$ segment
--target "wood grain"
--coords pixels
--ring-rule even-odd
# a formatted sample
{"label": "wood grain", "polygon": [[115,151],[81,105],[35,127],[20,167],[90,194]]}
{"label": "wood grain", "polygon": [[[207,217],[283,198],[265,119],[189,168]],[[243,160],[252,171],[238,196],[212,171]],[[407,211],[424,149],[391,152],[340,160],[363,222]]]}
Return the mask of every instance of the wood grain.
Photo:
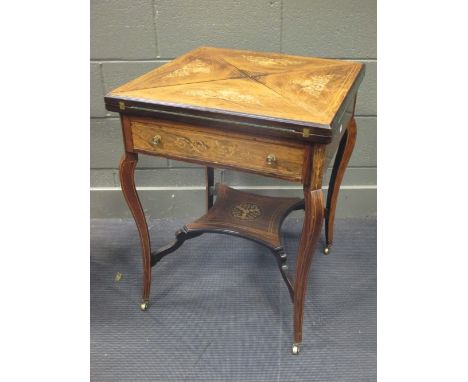
{"label": "wood grain", "polygon": [[111,91],[106,97],[106,103],[110,108],[119,101],[144,103],[149,108],[158,109],[157,105],[167,108],[174,106],[188,110],[211,110],[217,113],[233,117],[234,112],[257,119],[304,122],[309,125],[329,129],[335,116],[355,83],[362,79],[364,64],[347,61],[285,55],[276,53],[258,52],[202,47],[189,52],[173,61]]}
{"label": "wood grain", "polygon": [[120,114],[121,125],[125,152],[133,152],[133,142],[131,128],[131,121],[128,115],[122,114]]}
{"label": "wood grain", "polygon": [[[207,129],[181,124],[167,123],[163,121],[154,122],[140,119],[133,119],[131,125],[134,149],[138,151],[180,160],[190,160],[198,163],[211,164],[217,167],[239,168],[260,174],[298,182],[302,181],[302,173],[304,154],[304,146],[285,142],[281,144],[277,141],[273,141],[247,136],[231,134],[221,130]],[[266,161],[269,155],[273,155],[276,160],[270,164]],[[152,144],[155,136],[161,137],[158,145]]]}
{"label": "wood grain", "polygon": [[151,247],[149,234],[146,220],[144,212],[136,190],[134,178],[134,173],[138,160],[138,154],[126,152],[122,157],[120,162],[119,169],[120,181],[123,194],[137,226],[139,234],[143,264],[143,285],[142,300],[146,303],[149,299],[151,284]]}
{"label": "wood grain", "polygon": [[325,226],[326,244],[328,247],[332,245],[333,241],[333,235],[334,221],[339,190],[347,167],[355,145],[357,133],[356,120],[352,118],[341,140],[336,156],[330,180],[329,190],[327,197],[327,210]]}
{"label": "wood grain", "polygon": [[320,144],[316,144],[313,146],[312,157],[312,164],[311,173],[310,177],[311,179],[310,185],[312,190],[321,189],[322,187],[322,182],[324,174],[326,170],[326,166],[325,155],[326,145]]}
{"label": "wood grain", "polygon": [[186,225],[187,232],[191,233],[200,231],[209,232],[229,233],[238,235],[260,243],[274,250],[281,247],[280,229],[284,218],[301,203],[301,198],[273,197],[253,194],[231,188],[223,184],[217,184],[217,196],[216,201],[213,206],[205,215]]}
{"label": "wood grain", "polygon": [[322,190],[312,190],[309,188],[305,188],[304,192],[305,214],[303,227],[300,239],[298,255],[296,265],[296,276],[294,284],[294,343],[299,344],[302,340],[303,312],[309,271],[317,241],[320,235],[324,214],[324,207]]}
{"label": "wood grain", "polygon": [[357,94],[354,94],[352,98],[352,102],[349,103],[346,109],[341,117],[336,124],[336,126],[332,130],[332,141],[326,145],[326,159],[325,157],[326,164],[326,168],[330,167],[330,163],[336,153],[342,138],[345,133],[348,126],[350,122],[354,116]]}

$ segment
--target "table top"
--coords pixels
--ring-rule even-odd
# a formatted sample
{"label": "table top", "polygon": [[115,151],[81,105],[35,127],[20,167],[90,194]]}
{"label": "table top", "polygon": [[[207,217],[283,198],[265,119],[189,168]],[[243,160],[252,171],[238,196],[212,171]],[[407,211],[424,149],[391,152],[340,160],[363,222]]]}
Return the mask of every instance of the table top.
{"label": "table top", "polygon": [[347,106],[356,92],[364,74],[364,65],[356,62],[279,54],[207,47],[199,47],[111,91],[105,98],[107,109],[114,111],[163,115],[177,115],[179,120],[201,119],[233,122],[239,125],[251,125],[260,127],[300,131],[307,127],[307,133],[329,137],[337,117]]}

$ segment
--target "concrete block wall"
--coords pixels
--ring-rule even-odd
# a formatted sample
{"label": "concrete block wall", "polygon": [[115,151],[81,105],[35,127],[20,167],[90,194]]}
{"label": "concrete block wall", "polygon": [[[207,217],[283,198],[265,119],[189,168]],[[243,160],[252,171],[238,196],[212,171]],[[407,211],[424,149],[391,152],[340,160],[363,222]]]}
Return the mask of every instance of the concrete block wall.
{"label": "concrete block wall", "polygon": [[[366,63],[366,75],[358,96],[357,109],[358,139],[341,191],[337,213],[337,217],[360,217],[376,215],[376,186],[377,182],[376,153],[377,120],[376,99],[376,0],[217,0],[91,0],[91,123],[91,217],[131,217],[121,194],[117,169],[123,146],[118,115],[105,110],[103,100],[104,94],[121,84],[160,65],[200,45],[266,51],[354,60]],[[171,160],[141,155],[136,174],[141,199],[148,216],[163,218],[181,218],[197,216],[203,213],[204,171],[202,167]],[[276,195],[301,195],[300,185],[228,170],[216,170],[215,180],[255,192]]]}

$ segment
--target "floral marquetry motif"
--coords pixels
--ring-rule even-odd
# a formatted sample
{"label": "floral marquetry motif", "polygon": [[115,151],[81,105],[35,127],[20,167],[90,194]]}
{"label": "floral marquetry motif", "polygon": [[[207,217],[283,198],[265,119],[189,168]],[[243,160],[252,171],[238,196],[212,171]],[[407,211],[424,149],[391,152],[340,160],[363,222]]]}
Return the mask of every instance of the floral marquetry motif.
{"label": "floral marquetry motif", "polygon": [[293,64],[303,64],[307,63],[305,61],[291,60],[289,59],[273,58],[262,56],[241,55],[243,56],[241,57],[245,59],[248,61],[264,66],[273,66],[278,65],[285,66]]}
{"label": "floral marquetry motif", "polygon": [[224,119],[234,115],[240,116],[250,124],[260,126],[277,123],[293,129],[298,125],[307,127],[314,135],[314,129],[332,129],[333,119],[339,110],[352,86],[363,74],[363,65],[355,62],[260,52],[203,47],[189,52],[166,64],[112,91],[105,97],[117,103],[122,101],[125,107],[139,108],[142,102],[146,111],[153,110],[166,113],[177,112],[188,109],[208,114],[212,117]]}
{"label": "floral marquetry motif", "polygon": [[189,231],[194,230],[213,230],[227,232],[236,232],[246,236],[256,241],[266,244],[272,248],[277,248],[281,246],[280,231],[282,221],[292,210],[298,208],[301,202],[300,198],[273,198],[249,193],[231,188],[223,184],[216,184],[217,196],[216,200],[213,206],[205,215],[194,221],[186,226]]}
{"label": "floral marquetry motif", "polygon": [[235,206],[231,209],[231,214],[236,218],[243,220],[253,220],[259,218],[261,215],[261,211],[258,205],[251,203],[245,202]]}
{"label": "floral marquetry motif", "polygon": [[237,90],[227,89],[223,89],[219,90],[187,90],[184,94],[188,96],[206,98],[211,98],[224,100],[243,103],[261,105],[261,102],[251,95],[243,94]]}
{"label": "floral marquetry motif", "polygon": [[330,73],[329,75],[322,75],[314,76],[309,79],[297,79],[292,81],[292,84],[299,86],[301,91],[303,91],[315,97],[318,97],[328,83],[334,76]]}
{"label": "floral marquetry motif", "polygon": [[199,140],[193,141],[185,137],[176,137],[174,140],[175,145],[182,149],[188,149],[198,153],[201,153],[206,152],[209,148],[207,144],[201,140]]}
{"label": "floral marquetry motif", "polygon": [[179,69],[174,70],[176,71],[171,72],[165,76],[166,78],[177,77],[183,77],[198,73],[209,73],[211,70],[209,66],[204,62],[200,60],[197,59],[187,64]]}

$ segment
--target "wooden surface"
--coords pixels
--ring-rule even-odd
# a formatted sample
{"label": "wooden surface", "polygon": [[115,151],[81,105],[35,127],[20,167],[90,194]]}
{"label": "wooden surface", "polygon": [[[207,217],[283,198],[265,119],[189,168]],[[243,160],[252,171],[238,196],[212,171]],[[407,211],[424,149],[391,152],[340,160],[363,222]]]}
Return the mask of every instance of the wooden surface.
{"label": "wooden surface", "polygon": [[332,130],[332,139],[330,143],[326,145],[326,156],[325,160],[326,164],[326,168],[330,167],[331,161],[335,155],[342,138],[351,120],[353,119],[357,95],[358,94],[354,94],[352,101],[348,103],[347,107],[340,119],[340,122],[335,129]]}
{"label": "wooden surface", "polygon": [[323,194],[321,190],[312,190],[308,187],[304,191],[304,197],[305,211],[303,227],[300,239],[298,254],[296,265],[296,276],[294,284],[294,343],[299,344],[302,340],[303,312],[308,279],[309,271],[317,242],[320,235],[324,216],[324,211]]}
{"label": "wooden surface", "polygon": [[302,202],[300,198],[273,197],[263,196],[245,192],[231,188],[223,184],[217,184],[217,196],[216,201],[212,208],[202,217],[186,225],[188,231],[199,231],[234,232],[242,236],[261,243],[273,249],[277,248],[281,246],[280,232],[281,224],[284,218]]}
{"label": "wooden surface", "polygon": [[[175,159],[193,161],[199,163],[208,163],[218,167],[239,168],[264,175],[275,177],[292,181],[301,182],[303,175],[304,145],[288,142],[276,141],[230,133],[220,130],[202,128],[179,123],[160,121],[153,121],[146,119],[131,119],[130,125],[134,150]],[[159,137],[160,141],[157,145],[153,143],[155,137]],[[268,162],[268,157],[272,155],[275,160]]]}
{"label": "wooden surface", "polygon": [[355,119],[353,118],[349,123],[347,128],[341,140],[336,156],[330,180],[329,191],[328,190],[326,209],[327,207],[327,214],[325,218],[325,224],[326,246],[329,247],[333,244],[333,235],[334,221],[339,191],[347,166],[353,151],[356,140],[357,131]]}
{"label": "wooden surface", "polygon": [[134,178],[134,174],[138,159],[138,154],[126,152],[122,157],[120,162],[119,171],[120,180],[122,191],[128,206],[133,216],[138,229],[140,240],[143,268],[143,287],[142,298],[143,302],[148,302],[150,293],[151,283],[151,247],[149,234],[145,214],[137,193]]}
{"label": "wooden surface", "polygon": [[[137,224],[142,248],[144,275],[143,300],[148,302],[151,279],[151,266],[176,249],[187,239],[209,232],[235,234],[258,242],[273,250],[283,277],[287,284],[294,304],[294,343],[299,344],[302,339],[303,310],[309,270],[324,218],[326,218],[326,241],[328,246],[332,242],[334,217],[340,185],[354,146],[356,131],[354,115],[357,88],[363,73],[363,66],[357,63],[268,53],[241,51],[213,48],[199,48],[114,90],[106,98],[108,110],[116,110],[117,101],[121,116],[125,150],[120,167],[120,175],[123,193]],[[177,232],[174,242],[151,254],[147,223],[135,188],[134,172],[138,158],[137,152],[206,165],[205,215]],[[210,189],[214,179],[213,167],[229,168],[302,183],[304,187],[304,201],[297,198],[275,198],[245,193],[220,184],[215,204]],[[300,239],[294,288],[286,274],[286,255],[281,245],[280,230],[283,219],[290,211],[301,208],[305,210],[304,224]],[[328,195],[326,215],[323,201],[322,184],[324,173],[338,147]],[[155,110],[164,111],[164,116],[152,114]],[[262,120],[266,125],[255,125]]]}
{"label": "wooden surface", "polygon": [[348,95],[355,90],[354,86],[363,78],[363,64],[353,62],[269,53],[202,47],[194,50],[110,92],[106,97],[106,103],[109,110],[115,110],[121,101],[123,110],[156,110],[183,112],[183,115],[196,115],[198,111],[211,112],[226,119],[233,119],[237,116],[249,117],[248,121],[260,123],[276,122],[276,126],[295,124],[301,128],[308,127],[313,130],[304,134],[315,134],[321,127],[323,135],[330,136],[330,128],[345,103],[350,101]]}

